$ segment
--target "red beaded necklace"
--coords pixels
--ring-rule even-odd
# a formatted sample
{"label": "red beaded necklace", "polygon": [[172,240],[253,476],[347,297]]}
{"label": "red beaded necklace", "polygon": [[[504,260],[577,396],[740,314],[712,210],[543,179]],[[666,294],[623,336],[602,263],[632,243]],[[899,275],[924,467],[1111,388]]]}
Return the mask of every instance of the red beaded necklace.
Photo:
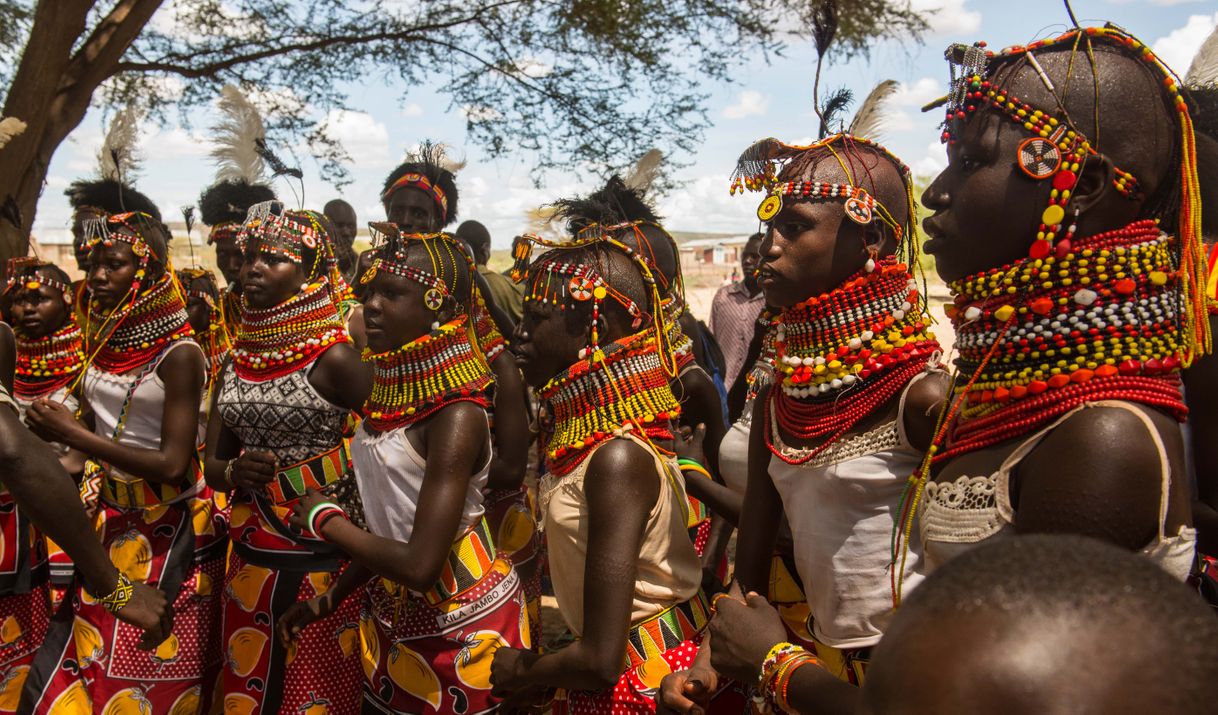
{"label": "red beaded necklace", "polygon": [[283,303],[267,309],[250,309],[243,301],[241,327],[232,350],[234,370],[241,379],[260,383],[287,375],[310,364],[332,346],[338,343],[350,343],[350,338],[334,304],[326,278],[320,278]]}
{"label": "red beaded necklace", "polygon": [[1188,414],[1180,393],[1180,369],[1185,348],[1181,333],[1181,278],[1172,255],[1172,239],[1161,232],[1154,220],[1141,220],[1124,228],[1081,239],[1075,238],[1071,252],[1038,260],[1029,258],[951,284],[956,297],[949,316],[957,326],[958,369],[973,378],[967,390],[957,390],[962,399],[958,417],[949,428],[947,448],[935,457],[939,461],[1026,435],[1086,402],[1109,399],[1137,402],[1166,410],[1182,421]]}
{"label": "red beaded necklace", "polygon": [[463,401],[472,402],[488,409],[491,405],[490,391],[494,380],[485,360],[473,350],[467,330],[469,317],[463,314],[415,341],[384,353],[374,354],[365,348],[362,359],[373,364],[373,390],[364,408],[368,425],[381,432],[410,426],[449,405]]}
{"label": "red beaded necklace", "polygon": [[83,335],[71,311],[63,325],[52,334],[36,340],[23,339],[19,332],[16,337],[17,356],[14,381],[14,396],[27,401],[49,395],[71,383],[84,366]]}
{"label": "red beaded necklace", "polygon": [[596,446],[614,437],[633,431],[651,441],[673,439],[671,424],[679,416],[680,408],[669,387],[669,378],[652,330],[644,330],[603,347],[588,358],[577,362],[536,392],[544,413],[551,419],[541,419],[546,446],[546,464],[549,471],[559,475],[568,473],[588,457]]}
{"label": "red beaded necklace", "polygon": [[[766,411],[764,433],[769,451],[788,464],[805,464],[897,394],[919,373],[926,369],[927,361],[941,348],[928,329],[929,321],[912,275],[894,256],[870,265],[835,289],[784,310],[776,320],[773,364],[779,380],[770,393],[771,409]],[[771,420],[776,420],[781,433],[804,441],[825,438],[820,445],[793,458],[774,443]]]}
{"label": "red beaded necklace", "polygon": [[[178,285],[169,269],[145,291],[137,293],[135,299],[125,307],[121,306],[109,311],[103,311],[90,304],[88,316],[90,326],[98,326],[87,331],[88,350],[92,356],[90,365],[107,373],[124,374],[147,364],[163,351],[169,344],[194,335],[188,321],[185,302]],[[114,326],[107,332],[108,325]]]}

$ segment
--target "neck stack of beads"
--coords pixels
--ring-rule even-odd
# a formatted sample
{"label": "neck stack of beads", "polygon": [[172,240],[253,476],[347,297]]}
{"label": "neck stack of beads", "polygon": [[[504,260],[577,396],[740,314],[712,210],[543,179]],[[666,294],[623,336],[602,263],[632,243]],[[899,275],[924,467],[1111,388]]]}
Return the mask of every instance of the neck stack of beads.
{"label": "neck stack of beads", "polygon": [[84,366],[83,335],[73,315],[69,314],[64,324],[52,334],[43,338],[34,340],[25,339],[18,332],[16,343],[16,361],[14,381],[14,395],[27,401],[48,395],[69,384]]}
{"label": "neck stack of beads", "polygon": [[130,304],[103,312],[91,304],[89,311],[88,351],[93,355],[91,364],[101,370],[114,374],[123,374],[143,365],[161,353],[168,344],[193,335],[188,320],[184,299],[170,272],[166,271],[148,290],[139,292]]}
{"label": "neck stack of beads", "polygon": [[685,304],[679,297],[674,295],[665,300],[662,306],[665,322],[664,326],[679,373],[695,361],[692,338],[684,334],[680,321],[681,316],[685,314]]}
{"label": "neck stack of beads", "polygon": [[487,364],[493,362],[507,347],[507,341],[494,322],[480,289],[475,286],[473,290],[473,308],[474,330],[479,348],[483,351]]}
{"label": "neck stack of beads", "polygon": [[283,303],[264,310],[251,309],[243,303],[241,328],[232,350],[235,372],[243,379],[259,382],[280,377],[307,366],[334,344],[351,342],[333,302],[325,278],[308,285],[299,293]]}
{"label": "neck stack of beads", "polygon": [[797,459],[787,456],[773,441],[770,426],[766,426],[767,443],[773,454],[790,463],[805,463],[860,421],[898,394],[941,348],[928,329],[929,322],[916,283],[906,266],[889,257],[869,266],[834,290],[783,310],[775,326],[774,363],[778,389],[771,390],[772,414],[783,434],[805,440],[825,438],[823,442]]}
{"label": "neck stack of beads", "polygon": [[548,470],[556,474],[566,474],[580,464],[598,444],[634,430],[641,438],[667,440],[673,439],[671,423],[679,416],[680,408],[669,387],[669,379],[651,331],[643,331],[612,343],[575,364],[554,378],[536,393],[543,407],[552,418],[545,452]]}
{"label": "neck stack of beads", "polygon": [[1085,402],[1107,399],[1127,400],[1164,408],[1183,420],[1187,412],[1179,391],[1183,349],[1181,275],[1172,254],[1172,241],[1153,220],[1142,220],[1121,229],[1075,240],[1071,253],[1026,260],[959,280],[950,286],[956,298],[947,314],[956,326],[960,373],[973,377],[964,392],[958,419],[940,459],[996,444],[1029,433]]}
{"label": "neck stack of beads", "polygon": [[373,364],[374,389],[364,408],[368,425],[381,432],[409,426],[456,402],[469,401],[488,409],[491,404],[490,393],[494,380],[486,362],[475,352],[468,338],[468,316],[462,315],[420,338],[389,352],[375,354],[365,349],[362,359]]}

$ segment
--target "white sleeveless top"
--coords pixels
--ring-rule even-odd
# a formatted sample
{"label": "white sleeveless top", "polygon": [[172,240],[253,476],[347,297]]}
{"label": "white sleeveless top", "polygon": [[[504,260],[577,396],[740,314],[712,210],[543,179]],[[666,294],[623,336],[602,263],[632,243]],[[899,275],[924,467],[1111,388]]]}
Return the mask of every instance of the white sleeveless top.
{"label": "white sleeveless top", "polygon": [[[813,635],[822,643],[839,648],[865,648],[879,641],[893,609],[891,540],[902,494],[909,478],[920,465],[923,453],[909,443],[904,426],[905,401],[910,386],[930,372],[923,372],[913,380],[901,395],[896,419],[867,432],[840,440],[803,465],[791,465],[772,455],[769,467],[770,478],[780,494],[793,537],[795,566],[804,585],[813,624]],[[904,581],[907,592],[923,580],[920,543],[911,540]],[[772,441],[787,457],[801,457],[809,451],[783,445],[775,420],[771,419]]]}
{"label": "white sleeveless top", "polygon": [[964,475],[951,482],[927,482],[920,506],[919,523],[929,572],[962,552],[989,540],[1014,536],[1016,514],[1011,502],[1010,475],[1047,434],[1080,410],[1093,407],[1105,407],[1123,409],[1137,416],[1147,429],[1160,457],[1160,496],[1158,534],[1141,552],[1173,576],[1183,581],[1189,574],[1195,557],[1196,529],[1182,525],[1175,536],[1165,534],[1171,483],[1169,458],[1156,427],[1140,406],[1133,403],[1106,400],[1083,404],[1066,413],[1019,445],[1004,461],[996,472],[987,476],[972,477]]}
{"label": "white sleeveless top", "polygon": [[[121,375],[105,372],[93,367],[88,368],[84,381],[84,395],[95,416],[95,433],[123,445],[144,449],[160,449],[166,392],[164,384],[157,373],[159,366],[172,351],[189,346],[204,358],[202,350],[193,340],[183,339],[173,343],[151,363]],[[130,400],[126,407],[126,421],[121,431],[115,438],[114,431],[122,417],[129,395]],[[197,443],[202,441],[204,434],[200,434]]]}
{"label": "white sleeveless top", "polygon": [[[700,589],[701,565],[687,530],[688,503],[682,476],[674,458],[665,459],[653,452],[656,478],[660,480],[659,495],[648,516],[638,558],[630,623],[636,624],[693,597]],[[609,440],[594,448],[591,454],[569,473],[559,476],[548,474],[542,479],[539,490],[552,584],[562,614],[575,636],[582,635],[584,622],[584,584],[587,555],[589,519],[584,484],[585,475],[596,451],[613,441]],[[625,438],[651,451],[639,438],[629,434]]]}
{"label": "white sleeveless top", "polygon": [[[362,424],[351,442],[350,453],[368,530],[379,536],[405,542],[409,541],[413,530],[420,493],[425,473],[426,461],[410,443],[407,437],[408,427],[381,433],[372,433]],[[471,478],[465,495],[460,534],[476,523],[484,514],[482,491],[487,482],[490,464],[490,449],[488,436],[487,460]]]}

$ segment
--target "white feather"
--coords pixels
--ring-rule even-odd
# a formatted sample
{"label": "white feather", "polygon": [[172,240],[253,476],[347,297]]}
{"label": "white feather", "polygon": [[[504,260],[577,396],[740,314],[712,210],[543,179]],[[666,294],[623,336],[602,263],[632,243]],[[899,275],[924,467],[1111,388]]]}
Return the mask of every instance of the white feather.
{"label": "white feather", "polygon": [[663,158],[662,152],[658,149],[653,148],[642,155],[636,162],[631,172],[624,180],[626,186],[642,194],[646,194],[660,173],[660,168]]}
{"label": "white feather", "polygon": [[12,139],[24,132],[27,126],[25,122],[15,117],[7,117],[0,120],[0,148],[3,148]]}
{"label": "white feather", "polygon": [[137,141],[140,115],[136,109],[129,107],[121,110],[115,115],[109,127],[103,144],[98,154],[99,174],[101,178],[128,184],[132,183],[138,171],[141,158],[138,152]]}
{"label": "white feather", "polygon": [[453,174],[455,174],[465,167],[467,162],[463,159],[459,159],[449,155],[453,148],[449,144],[424,142],[424,143],[407,152],[404,158],[404,163],[430,163]]}
{"label": "white feather", "polygon": [[1209,36],[1195,55],[1191,63],[1185,79],[1185,85],[1192,87],[1199,87],[1218,82],[1218,27]]}
{"label": "white feather", "polygon": [[265,162],[257,149],[257,140],[265,138],[265,127],[260,114],[238,88],[227,84],[222,90],[218,106],[222,118],[213,129],[215,145],[210,154],[217,165],[216,181],[234,181],[254,184],[264,180]]}
{"label": "white feather", "polygon": [[883,80],[868,95],[855,114],[848,131],[853,136],[875,140],[883,129],[886,118],[884,111],[884,103],[899,89],[899,84],[892,80]]}

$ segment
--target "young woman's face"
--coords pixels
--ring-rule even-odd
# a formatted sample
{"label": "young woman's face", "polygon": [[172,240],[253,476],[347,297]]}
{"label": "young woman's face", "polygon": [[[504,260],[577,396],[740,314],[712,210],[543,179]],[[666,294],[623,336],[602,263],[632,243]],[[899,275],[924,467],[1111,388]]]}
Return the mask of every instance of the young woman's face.
{"label": "young woman's face", "polygon": [[524,378],[531,387],[539,388],[579,359],[579,351],[587,344],[588,334],[578,329],[575,309],[562,310],[559,306],[536,300],[525,301],[522,319],[516,326],[511,344],[511,349]]}
{"label": "young woman's face", "polygon": [[405,187],[393,192],[385,206],[388,221],[395,224],[405,233],[432,233],[440,230],[441,224],[438,205],[431,195],[419,188]]}
{"label": "young woman's face", "polygon": [[420,338],[429,333],[433,322],[446,320],[451,317],[451,310],[432,311],[425,306],[424,295],[428,288],[417,282],[384,270],[379,270],[366,286],[363,315],[368,348],[375,353],[390,351]]}
{"label": "young woman's face", "polygon": [[[13,328],[21,337],[31,340],[37,340],[52,334],[63,326],[70,314],[62,292],[45,284],[40,284],[35,290],[24,286],[13,296],[10,309],[13,319]],[[26,283],[37,280],[31,277]]]}
{"label": "young woman's face", "polygon": [[241,270],[244,258],[242,252],[238,246],[235,237],[229,236],[216,240],[214,244],[217,266],[229,286],[234,288],[236,292],[239,292]]}
{"label": "young woman's face", "polygon": [[92,302],[103,310],[110,310],[118,306],[128,295],[135,280],[139,262],[128,242],[114,241],[109,245],[99,244],[93,248],[89,260],[88,285]]}
{"label": "young woman's face", "polygon": [[195,278],[189,285],[184,286],[187,290],[186,307],[189,323],[197,335],[203,335],[209,330],[211,321],[211,307],[202,295],[209,292],[211,285],[208,280]]}
{"label": "young woman's face", "polygon": [[256,241],[251,241],[245,252],[240,275],[242,294],[250,307],[259,310],[267,309],[285,302],[298,293],[306,280],[305,273],[299,264],[275,251],[271,250]]}
{"label": "young woman's face", "polygon": [[780,211],[770,222],[760,246],[758,284],[765,294],[767,304],[779,308],[786,308],[812,297],[832,290],[863,268],[868,256],[862,226],[845,218],[844,206],[838,201],[786,201]]}

